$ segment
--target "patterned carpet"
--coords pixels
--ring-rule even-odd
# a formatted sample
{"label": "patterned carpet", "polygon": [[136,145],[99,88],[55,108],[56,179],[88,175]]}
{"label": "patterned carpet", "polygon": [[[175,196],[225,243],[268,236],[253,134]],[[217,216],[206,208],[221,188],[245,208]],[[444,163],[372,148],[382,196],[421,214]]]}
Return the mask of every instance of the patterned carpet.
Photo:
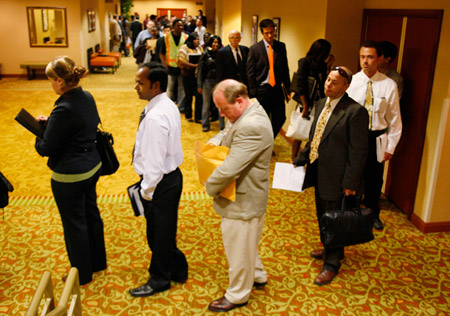
{"label": "patterned carpet", "polygon": [[[300,193],[271,189],[260,253],[269,277],[269,284],[262,290],[253,290],[248,306],[232,311],[229,315],[450,315],[450,233],[423,234],[410,224],[405,215],[386,200],[382,201],[382,219],[386,225],[385,231],[375,233],[375,240],[367,244],[346,248],[344,261],[339,274],[332,284],[322,287],[315,286],[312,281],[321,268],[321,262],[311,258],[308,253],[320,244],[315,214],[313,189]],[[121,166],[117,173],[108,177],[102,177],[98,184],[99,204],[104,222],[108,261],[108,269],[94,275],[94,281],[81,288],[83,315],[215,315],[206,309],[210,301],[223,295],[228,283],[227,264],[221,239],[219,216],[213,211],[212,202],[198,181],[193,146],[195,140],[205,141],[219,130],[218,123],[213,123],[211,132],[203,133],[200,125],[183,120],[183,146],[185,158],[181,168],[185,179],[179,214],[178,246],[185,253],[190,266],[188,283],[184,284],[173,283],[169,291],[147,298],[132,298],[127,290],[145,282],[148,276],[147,268],[151,255],[146,244],[145,219],[134,217],[126,195],[126,187],[137,180],[131,165],[131,153],[139,114],[145,102],[138,100],[134,87],[135,66],[130,58],[125,60],[116,74],[92,74],[82,82],[83,87],[92,93],[96,99],[105,128],[113,133]],[[24,315],[44,270],[51,271],[55,295],[58,301],[64,285],[60,278],[70,269],[64,245],[61,221],[50,191],[50,173],[45,160],[34,151],[34,138],[12,119],[22,106],[34,115],[49,114],[56,97],[47,80],[2,79],[0,83],[0,128],[1,152],[0,169],[11,181],[15,188],[0,224],[0,315]],[[276,161],[289,162],[289,144],[279,135],[275,144],[276,155],[272,160],[271,170]]]}

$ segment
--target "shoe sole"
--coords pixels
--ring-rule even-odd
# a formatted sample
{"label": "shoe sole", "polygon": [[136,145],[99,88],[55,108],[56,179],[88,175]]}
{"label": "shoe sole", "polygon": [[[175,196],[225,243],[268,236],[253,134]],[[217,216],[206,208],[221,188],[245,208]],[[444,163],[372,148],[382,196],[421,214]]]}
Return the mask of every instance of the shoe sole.
{"label": "shoe sole", "polygon": [[209,306],[208,305],[208,309],[211,311],[218,312],[227,312],[237,308],[242,307],[248,304],[248,302],[244,302],[246,303],[238,304],[234,304],[234,307],[229,309],[216,309]]}

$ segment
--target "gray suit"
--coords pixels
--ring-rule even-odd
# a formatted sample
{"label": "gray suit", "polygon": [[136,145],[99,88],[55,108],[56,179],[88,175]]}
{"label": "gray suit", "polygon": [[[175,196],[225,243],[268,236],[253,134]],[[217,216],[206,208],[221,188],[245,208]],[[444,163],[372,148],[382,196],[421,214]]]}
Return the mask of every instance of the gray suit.
{"label": "gray suit", "polygon": [[[214,208],[219,215],[229,218],[245,220],[260,216],[264,213],[267,205],[269,186],[269,170],[273,144],[273,135],[269,118],[257,100],[245,110],[238,120],[225,128],[226,132],[220,133],[210,141],[230,148],[229,154],[222,165],[215,170],[206,182],[206,190],[208,194],[214,197]],[[234,180],[236,180],[236,200],[233,202],[218,195]]]}
{"label": "gray suit", "polygon": [[[247,302],[250,296],[254,282],[263,283],[267,282],[267,274],[261,262],[258,252],[258,246],[262,233],[269,192],[269,172],[273,143],[273,135],[270,121],[262,106],[255,100],[241,115],[233,124],[228,123],[227,128],[209,142],[229,147],[230,151],[226,159],[212,174],[206,182],[206,190],[208,194],[214,197],[214,209],[222,218],[221,228],[223,242],[229,265],[229,285],[224,297],[233,304],[243,304]],[[224,198],[218,195],[234,180],[236,180],[236,198],[234,202]]]}
{"label": "gray suit", "polygon": [[[325,105],[327,98],[321,99],[318,104],[307,145],[294,160],[294,164],[299,166],[307,164],[305,179],[303,188],[315,187],[317,217],[319,221],[324,212],[334,209],[339,209],[344,189],[357,190],[361,184],[363,172],[368,151],[368,133],[367,129],[368,119],[368,111],[345,93],[331,114],[325,128],[318,150],[318,158],[311,166],[309,162],[310,147],[314,135],[318,119]],[[341,266],[339,261],[343,256],[343,248],[338,249],[325,249],[324,267],[337,272]]]}

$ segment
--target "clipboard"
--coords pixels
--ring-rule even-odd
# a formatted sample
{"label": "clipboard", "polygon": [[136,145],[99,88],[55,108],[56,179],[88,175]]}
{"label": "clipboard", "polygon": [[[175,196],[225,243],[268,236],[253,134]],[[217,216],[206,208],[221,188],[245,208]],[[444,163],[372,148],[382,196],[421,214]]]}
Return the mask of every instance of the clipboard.
{"label": "clipboard", "polygon": [[42,139],[44,134],[45,128],[45,127],[36,120],[29,112],[22,108],[18,114],[16,115],[15,120],[24,127],[36,136]]}

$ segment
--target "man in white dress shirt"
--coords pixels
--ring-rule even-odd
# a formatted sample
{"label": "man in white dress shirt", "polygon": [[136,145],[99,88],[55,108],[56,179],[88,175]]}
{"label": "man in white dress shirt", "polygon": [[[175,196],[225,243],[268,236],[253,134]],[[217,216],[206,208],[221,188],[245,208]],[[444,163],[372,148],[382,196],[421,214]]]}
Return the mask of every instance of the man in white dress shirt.
{"label": "man in white dress shirt", "polygon": [[136,172],[142,179],[140,194],[144,206],[147,223],[147,240],[152,253],[152,257],[149,269],[150,278],[146,284],[129,291],[132,296],[142,297],[149,296],[169,289],[172,281],[184,283],[188,276],[188,265],[184,254],[177,248],[176,241],[177,221],[179,200],[182,192],[182,175],[179,167],[183,160],[181,141],[181,129],[180,114],[176,105],[170,100],[165,92],[167,88],[168,74],[161,64],[157,63],[145,64],[137,71],[135,88],[141,100],[149,100],[142,113],[137,133],[133,158],[133,165]]}
{"label": "man in white dress shirt", "polygon": [[[362,70],[353,76],[352,82],[347,92],[349,96],[362,105],[365,106],[369,113],[369,151],[364,174],[364,204],[375,212],[376,218],[374,225],[374,229],[381,230],[384,228],[379,216],[380,212],[379,205],[379,201],[383,182],[383,161],[390,160],[400,139],[402,130],[402,124],[397,85],[394,81],[378,71],[377,68],[381,60],[381,50],[377,43],[372,41],[367,41],[360,47],[360,65]],[[386,150],[381,162],[377,161],[376,142],[376,137],[386,133],[387,139]]]}

